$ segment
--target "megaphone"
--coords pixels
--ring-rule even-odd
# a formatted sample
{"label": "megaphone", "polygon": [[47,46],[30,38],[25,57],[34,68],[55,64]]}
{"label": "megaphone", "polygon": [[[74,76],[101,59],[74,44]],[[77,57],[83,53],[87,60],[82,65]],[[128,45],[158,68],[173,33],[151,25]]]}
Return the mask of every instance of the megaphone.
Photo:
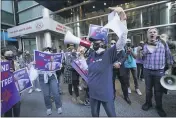
{"label": "megaphone", "polygon": [[66,35],[65,33],[64,42],[66,44],[75,44],[83,46],[83,47],[90,48],[91,44],[89,41],[82,40],[79,38],[75,36],[69,31],[67,31]]}
{"label": "megaphone", "polygon": [[174,75],[166,75],[164,76],[160,79],[160,81],[161,85],[165,88],[169,90],[176,90],[176,76]]}

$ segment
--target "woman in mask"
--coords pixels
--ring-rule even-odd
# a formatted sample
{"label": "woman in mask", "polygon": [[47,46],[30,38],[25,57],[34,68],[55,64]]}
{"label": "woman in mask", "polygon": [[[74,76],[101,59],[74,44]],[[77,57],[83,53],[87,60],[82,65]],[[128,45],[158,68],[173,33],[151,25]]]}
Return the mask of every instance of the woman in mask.
{"label": "woman in mask", "polygon": [[[39,81],[41,88],[43,92],[44,97],[45,105],[47,109],[47,115],[51,115],[52,113],[52,103],[50,97],[51,99],[51,95],[52,95],[54,99],[55,105],[58,111],[57,110],[58,114],[61,114],[62,112],[62,105],[58,89],[58,84],[56,72],[49,72],[39,71]],[[50,53],[48,54],[52,53],[52,49],[49,47],[48,47],[44,49],[44,53]]]}
{"label": "woman in mask", "polygon": [[[92,53],[91,54],[87,60],[88,68],[88,83],[90,99],[91,111],[93,117],[99,117],[100,107],[101,103],[102,104],[105,110],[108,117],[114,117],[116,116],[114,102],[114,95],[113,91],[112,72],[114,62],[118,60],[119,57],[122,53],[123,48],[124,48],[127,37],[127,31],[124,31],[116,44],[112,47],[106,50],[105,47],[106,47],[104,42],[105,42],[104,37],[96,37],[99,35],[95,35],[90,37],[89,40],[93,42],[93,46],[94,52]],[[126,15],[122,8],[119,8],[118,11],[118,13],[122,14],[120,16],[121,20],[126,20]]]}
{"label": "woman in mask", "polygon": [[[1,48],[1,61],[4,62],[9,61],[10,63],[10,70],[12,73],[16,70],[20,69],[19,65],[18,64],[14,59],[14,55],[12,51],[11,50],[7,48],[3,48],[2,50]],[[21,104],[20,106],[21,103],[19,102],[17,103],[10,109],[4,114],[4,117],[20,117],[20,108]]]}

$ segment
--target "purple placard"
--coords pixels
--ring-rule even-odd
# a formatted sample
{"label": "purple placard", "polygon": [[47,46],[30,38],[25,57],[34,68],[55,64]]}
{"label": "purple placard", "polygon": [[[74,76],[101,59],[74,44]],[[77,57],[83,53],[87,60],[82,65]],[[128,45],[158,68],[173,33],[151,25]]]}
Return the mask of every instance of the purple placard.
{"label": "purple placard", "polygon": [[43,71],[53,71],[60,70],[61,68],[63,58],[63,54],[61,53],[52,53],[50,54],[38,51],[34,51],[34,59],[36,63],[35,65],[35,69]]}
{"label": "purple placard", "polygon": [[102,26],[90,24],[89,28],[89,32],[88,37],[92,37],[94,40],[99,39],[103,39],[106,44],[108,43],[108,37],[109,29],[103,28],[105,29],[101,29],[104,27]]}
{"label": "purple placard", "polygon": [[20,101],[20,96],[18,91],[15,85],[15,82],[11,72],[10,71],[10,63],[8,62],[1,62],[1,113],[3,114],[9,110],[11,108],[18,102]]}
{"label": "purple placard", "polygon": [[15,83],[17,88],[20,93],[21,93],[27,89],[32,87],[32,83],[30,79],[27,71],[26,68],[22,68],[24,69],[21,69],[17,71],[14,72],[14,79],[17,81]]}
{"label": "purple placard", "polygon": [[84,62],[80,60],[76,59],[78,60],[74,60],[72,63],[72,66],[80,75],[87,83],[88,81],[88,76],[87,78],[88,72],[87,68],[82,68],[86,65],[83,64]]}

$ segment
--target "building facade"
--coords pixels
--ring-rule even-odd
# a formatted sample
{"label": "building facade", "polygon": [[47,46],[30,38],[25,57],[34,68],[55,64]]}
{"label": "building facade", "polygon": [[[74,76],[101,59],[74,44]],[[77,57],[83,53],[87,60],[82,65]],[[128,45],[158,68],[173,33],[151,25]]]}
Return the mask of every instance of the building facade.
{"label": "building facade", "polygon": [[16,39],[14,38],[8,38],[7,31],[7,29],[12,27],[16,26],[15,10],[15,2],[11,0],[7,1],[6,0],[2,0],[1,3],[1,7],[2,5],[1,10],[1,47],[5,47],[7,46],[15,48],[18,48],[18,43]]}
{"label": "building facade", "polygon": [[[110,6],[115,6],[117,5],[123,7],[127,15],[127,25],[129,30],[128,37],[132,39],[133,44],[136,45],[142,40],[146,41],[146,32],[148,28],[153,27],[157,27],[160,34],[165,33],[169,34],[170,38],[176,41],[176,34],[174,33],[176,30],[176,1],[171,1],[173,2],[167,1],[132,1],[130,2],[121,4],[105,2],[98,3],[94,4],[94,3],[87,5],[82,5],[68,9],[62,12],[53,12],[49,10],[50,14],[50,18],[51,18],[73,29],[73,34],[79,37],[84,37],[88,35],[89,29],[89,24],[101,25],[103,26],[108,23],[108,15],[111,11],[107,8]],[[2,23],[4,25],[7,21],[11,25],[19,25],[27,23],[42,18],[42,12],[45,7],[33,0],[27,1],[17,0],[16,5],[11,1],[12,8],[7,10],[7,7],[2,8]],[[25,35],[19,40],[22,40],[22,46],[25,50],[29,50],[32,54],[36,47],[36,36],[30,35]],[[56,47],[63,46],[63,41],[56,41],[64,38],[62,37],[64,36],[56,37],[53,33],[52,38],[53,46]],[[116,38],[116,34],[110,31],[109,36],[109,40]],[[16,11],[14,14],[14,7]]]}

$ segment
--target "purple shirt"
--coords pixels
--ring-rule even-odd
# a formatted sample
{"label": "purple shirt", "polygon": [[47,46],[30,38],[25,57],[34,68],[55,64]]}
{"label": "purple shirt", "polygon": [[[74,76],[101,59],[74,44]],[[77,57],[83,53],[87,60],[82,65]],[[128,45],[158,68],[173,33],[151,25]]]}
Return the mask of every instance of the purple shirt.
{"label": "purple shirt", "polygon": [[[167,43],[165,47],[160,41],[158,42],[157,43],[156,48],[154,52],[152,53],[151,54],[147,48],[147,44],[144,45],[143,54],[143,58],[144,62],[143,64],[144,68],[154,70],[164,69],[165,65],[166,67],[166,62],[167,60],[167,64],[171,65],[173,64],[173,60],[171,55],[170,48],[169,50]],[[166,56],[165,54],[166,51]]]}

